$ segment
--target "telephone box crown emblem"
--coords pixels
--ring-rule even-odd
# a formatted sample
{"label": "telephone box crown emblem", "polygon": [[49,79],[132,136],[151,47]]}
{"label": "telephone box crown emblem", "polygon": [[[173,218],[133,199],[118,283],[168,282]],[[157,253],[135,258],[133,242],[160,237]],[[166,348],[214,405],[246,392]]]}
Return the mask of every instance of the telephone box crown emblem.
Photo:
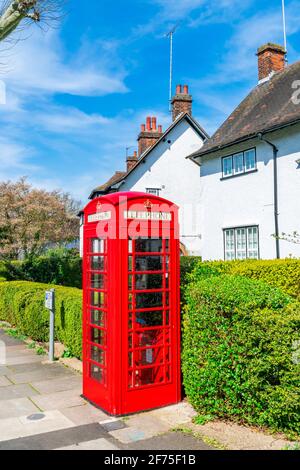
{"label": "telephone box crown emblem", "polygon": [[96,211],[99,212],[100,212],[102,207],[102,203],[98,202],[96,207]]}
{"label": "telephone box crown emblem", "polygon": [[153,204],[149,199],[145,201],[144,205],[147,209],[151,210],[153,205]]}

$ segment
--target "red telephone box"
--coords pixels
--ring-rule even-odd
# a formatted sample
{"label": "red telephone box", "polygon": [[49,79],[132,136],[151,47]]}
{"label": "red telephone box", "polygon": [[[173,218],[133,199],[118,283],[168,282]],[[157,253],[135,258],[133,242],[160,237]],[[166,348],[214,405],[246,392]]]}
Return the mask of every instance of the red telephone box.
{"label": "red telephone box", "polygon": [[84,210],[83,313],[83,394],[86,399],[113,415],[124,415],[180,402],[180,301],[178,208],[169,201],[149,194],[129,192],[110,194],[91,201]]}

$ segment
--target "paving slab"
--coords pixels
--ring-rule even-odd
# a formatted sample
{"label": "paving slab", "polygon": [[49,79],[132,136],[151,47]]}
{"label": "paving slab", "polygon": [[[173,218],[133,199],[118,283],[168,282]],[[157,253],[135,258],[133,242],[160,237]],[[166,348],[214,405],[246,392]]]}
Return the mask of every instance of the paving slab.
{"label": "paving slab", "polygon": [[82,425],[91,423],[98,422],[102,425],[102,421],[107,421],[107,415],[100,410],[87,403],[82,404],[84,405],[69,408],[61,409],[60,410],[62,413],[64,415],[74,423],[74,425]]}
{"label": "paving slab", "polygon": [[4,376],[8,375],[11,371],[10,370],[7,366],[1,365],[0,368],[0,376]]}
{"label": "paving slab", "polygon": [[149,415],[156,419],[158,419],[168,424],[170,429],[180,425],[191,422],[192,418],[196,416],[197,414],[190,404],[185,401],[181,402],[181,403],[162,408],[157,409],[149,412]]}
{"label": "paving slab", "polygon": [[118,447],[109,440],[104,438],[100,438],[102,439],[98,439],[86,442],[82,442],[76,445],[69,446],[56,449],[57,450],[63,450],[70,451],[77,450],[84,451],[95,450],[93,451],[102,450],[120,450],[120,447]]}
{"label": "paving slab", "polygon": [[110,432],[123,429],[128,428],[126,424],[121,420],[116,420],[118,421],[115,421],[104,423],[101,424],[104,429],[109,432]]}
{"label": "paving slab", "polygon": [[31,385],[38,391],[42,394],[48,394],[62,391],[71,390],[75,388],[77,389],[82,386],[82,377],[75,375],[71,376],[52,379],[34,382]]}
{"label": "paving slab", "polygon": [[22,355],[11,357],[8,354],[5,361],[5,365],[10,366],[12,366],[22,364],[40,363],[40,357],[37,355]]}
{"label": "paving slab", "polygon": [[0,450],[53,450],[59,447],[66,447],[75,445],[81,442],[88,442],[92,440],[101,438],[105,440],[106,433],[100,425],[96,423],[80,426],[49,432],[41,432],[38,434],[17,439],[9,440],[0,443]]}
{"label": "paving slab", "polygon": [[13,384],[4,376],[0,376],[0,387],[3,387],[8,386]]}
{"label": "paving slab", "polygon": [[[29,397],[33,397],[33,396],[38,394],[39,393],[30,386],[31,385],[25,384],[20,384],[16,385],[10,385],[5,387],[1,387],[0,396],[0,405],[2,400],[3,401],[4,401],[16,398]],[[1,405],[5,407],[5,403]]]}
{"label": "paving slab", "polygon": [[177,432],[168,433],[148,439],[137,442],[122,447],[127,450],[193,450],[217,450],[206,444],[201,440],[189,435]]}
{"label": "paving slab", "polygon": [[6,337],[7,336],[0,338],[0,340],[4,341],[6,348],[8,352],[13,354],[14,352],[27,351],[25,352],[30,351],[32,352],[32,350],[28,349],[26,345],[22,342],[21,342],[18,344],[7,344]]}
{"label": "paving slab", "polygon": [[[0,400],[0,420],[10,418],[23,416],[29,414],[35,413],[39,411],[37,407],[27,398],[18,398],[10,400]],[[1,395],[1,390],[0,393]]]}
{"label": "paving slab", "polygon": [[47,412],[43,413],[44,417],[38,421],[34,421],[30,420],[30,416],[11,418],[0,420],[0,443],[4,441],[13,440],[23,437],[33,436],[38,434],[51,432],[74,427],[73,423],[64,416],[57,410]]}
{"label": "paving slab", "polygon": [[[17,355],[23,354],[26,355],[37,355],[35,350],[27,347],[26,344],[23,343],[23,345],[19,345],[13,346],[12,345],[8,346],[6,344],[6,350],[8,354],[12,356]],[[37,356],[40,357],[41,359],[41,356]]]}
{"label": "paving slab", "polygon": [[37,371],[48,370],[55,370],[56,366],[56,363],[51,366],[44,366],[40,357],[35,355],[35,357],[39,357],[39,362],[34,363],[30,364],[18,364],[9,366],[11,373],[16,374],[25,373],[29,373]]}
{"label": "paving slab", "polygon": [[124,444],[135,442],[153,437],[158,434],[168,431],[175,427],[189,423],[196,414],[192,407],[186,402],[180,402],[182,403],[134,415],[127,418],[126,421],[127,429],[116,430],[111,432],[110,434]]}
{"label": "paving slab", "polygon": [[23,348],[22,345],[12,346],[7,346],[6,344],[6,350],[8,355],[12,357],[15,356],[22,355],[26,356],[31,355],[37,355],[35,351],[35,350],[27,348],[25,344],[23,342]]}
{"label": "paving slab", "polygon": [[21,341],[15,338],[8,335],[2,330],[0,330],[0,340],[3,340],[7,346],[13,345],[11,346],[20,345],[24,345],[24,342]]}
{"label": "paving slab", "polygon": [[73,373],[67,369],[62,367],[60,368],[56,368],[52,370],[42,368],[38,370],[26,373],[27,372],[20,373],[16,373],[9,372],[6,376],[16,384],[31,383],[44,380],[61,377],[73,376]]}
{"label": "paving slab", "polygon": [[126,422],[127,428],[123,429],[112,430],[110,433],[113,437],[119,440],[123,443],[135,442],[139,440],[151,438],[152,437],[163,432],[167,432],[170,428],[168,424],[152,416],[147,413],[143,413],[129,418]]}
{"label": "paving slab", "polygon": [[129,427],[125,429],[116,430],[109,433],[109,434],[122,444],[129,444],[144,440],[148,438],[149,437],[149,433],[145,428],[144,430],[132,428]]}
{"label": "paving slab", "polygon": [[68,367],[69,367],[77,372],[82,374],[83,372],[83,362],[76,358],[60,358],[59,361],[61,363]]}
{"label": "paving slab", "polygon": [[42,410],[50,410],[61,409],[79,406],[84,404],[84,400],[81,397],[81,388],[77,387],[70,390],[43,395],[37,395],[34,397],[32,397],[33,402]]}

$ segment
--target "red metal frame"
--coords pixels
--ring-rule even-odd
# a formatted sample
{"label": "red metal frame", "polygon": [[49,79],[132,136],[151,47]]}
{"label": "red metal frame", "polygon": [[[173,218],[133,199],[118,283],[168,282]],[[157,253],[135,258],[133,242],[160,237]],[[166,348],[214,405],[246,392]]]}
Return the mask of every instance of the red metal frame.
{"label": "red metal frame", "polygon": [[[179,402],[181,398],[180,367],[180,321],[178,209],[173,203],[147,193],[114,193],[94,200],[85,207],[84,232],[83,288],[83,394],[91,402],[113,415],[123,415]],[[165,216],[155,220],[144,219],[134,215],[138,212],[154,218],[161,214]]]}

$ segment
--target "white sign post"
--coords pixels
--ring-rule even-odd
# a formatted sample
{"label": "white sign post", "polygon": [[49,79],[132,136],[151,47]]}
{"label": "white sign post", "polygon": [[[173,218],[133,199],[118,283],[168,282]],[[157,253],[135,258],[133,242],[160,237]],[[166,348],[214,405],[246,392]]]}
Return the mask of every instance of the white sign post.
{"label": "white sign post", "polygon": [[46,291],[45,298],[45,308],[49,310],[50,314],[49,325],[49,361],[54,362],[54,345],[55,317],[55,289],[51,289],[50,291]]}

